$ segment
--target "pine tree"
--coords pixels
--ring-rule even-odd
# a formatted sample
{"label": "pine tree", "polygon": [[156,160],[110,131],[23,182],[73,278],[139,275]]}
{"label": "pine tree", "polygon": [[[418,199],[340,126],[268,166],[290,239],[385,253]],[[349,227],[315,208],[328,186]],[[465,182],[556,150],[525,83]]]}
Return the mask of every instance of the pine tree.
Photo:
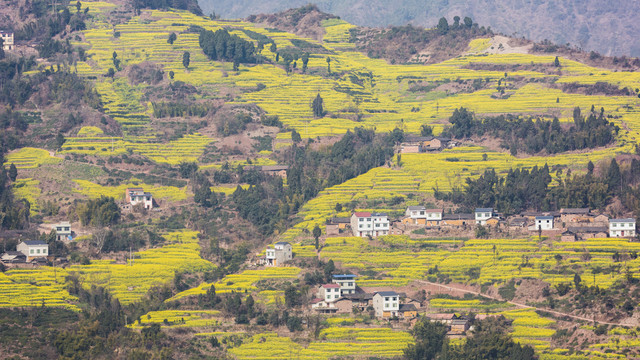
{"label": "pine tree", "polygon": [[318,93],[315,99],[313,100],[312,107],[313,114],[315,118],[321,118],[324,116],[323,101],[323,100],[319,93]]}
{"label": "pine tree", "polygon": [[190,53],[187,51],[186,50],[183,54],[183,60],[182,62],[185,69],[188,69],[190,62]]}
{"label": "pine tree", "polygon": [[622,179],[619,166],[617,162],[614,157],[611,162],[609,168],[607,176],[608,183],[610,192],[611,191],[614,193],[618,193],[620,189],[622,183]]}
{"label": "pine tree", "polygon": [[15,181],[17,177],[18,174],[16,166],[15,167],[14,163],[11,163],[9,170],[9,179],[10,177],[11,181]]}
{"label": "pine tree", "polygon": [[167,41],[169,44],[173,44],[177,38],[176,34],[173,31],[169,36]]}

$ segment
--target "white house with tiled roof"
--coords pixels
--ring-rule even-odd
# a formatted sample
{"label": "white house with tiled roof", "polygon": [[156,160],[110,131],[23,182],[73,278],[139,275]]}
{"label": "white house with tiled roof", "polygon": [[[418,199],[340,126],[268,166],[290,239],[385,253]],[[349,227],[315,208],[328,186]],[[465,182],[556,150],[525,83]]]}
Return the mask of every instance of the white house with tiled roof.
{"label": "white house with tiled roof", "polygon": [[318,287],[317,292],[317,297],[322,300],[326,302],[333,302],[337,300],[341,297],[341,288],[339,284],[332,283],[330,284],[324,284]]}

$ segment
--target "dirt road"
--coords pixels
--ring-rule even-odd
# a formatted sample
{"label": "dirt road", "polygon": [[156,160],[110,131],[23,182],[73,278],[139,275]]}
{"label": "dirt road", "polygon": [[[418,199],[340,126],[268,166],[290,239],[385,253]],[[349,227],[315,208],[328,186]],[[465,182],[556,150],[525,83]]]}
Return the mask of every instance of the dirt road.
{"label": "dirt road", "polygon": [[[559,316],[567,317],[579,320],[590,322],[594,322],[594,319],[591,319],[583,317],[542,308],[535,307],[524,304],[511,301],[507,301],[497,297],[481,293],[476,291],[453,286],[450,286],[431,282],[422,280],[416,280],[416,282],[433,286],[440,287],[446,289],[450,291],[456,291],[466,293],[468,293],[490,299],[500,301],[505,301],[510,304],[522,308],[529,308],[550,313]],[[623,324],[619,323],[615,323],[600,321],[595,321],[599,324],[603,324],[617,326],[630,326]]]}

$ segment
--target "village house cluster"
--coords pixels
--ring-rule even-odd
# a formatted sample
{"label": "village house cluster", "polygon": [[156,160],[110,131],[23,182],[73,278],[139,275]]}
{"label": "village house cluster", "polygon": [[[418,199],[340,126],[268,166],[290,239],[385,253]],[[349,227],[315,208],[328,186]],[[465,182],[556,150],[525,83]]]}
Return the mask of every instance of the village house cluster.
{"label": "village house cluster", "polygon": [[333,275],[331,283],[319,285],[315,291],[315,297],[311,302],[311,309],[318,313],[327,314],[350,314],[356,311],[373,311],[376,317],[384,319],[396,318],[401,319],[412,319],[418,316],[418,310],[420,307],[420,302],[409,298],[404,294],[393,291],[381,291],[372,293],[368,293],[364,291],[356,285],[356,275],[346,274]]}
{"label": "village house cluster", "polygon": [[[39,240],[26,240],[19,243],[16,247],[16,251],[7,251],[0,255],[0,261],[6,268],[18,268],[47,265],[51,262],[57,264],[67,264],[67,258],[57,258],[50,253],[49,246],[46,242]],[[72,230],[70,222],[65,221],[52,225],[52,230],[55,231],[56,241],[68,242],[72,241],[75,234]]]}
{"label": "village house cluster", "polygon": [[391,221],[386,213],[354,212],[350,218],[333,218],[327,221],[326,228],[326,236],[338,236],[350,231],[352,236],[363,237],[374,237],[392,234],[403,234],[421,227],[436,234],[442,231],[459,229],[474,230],[478,225],[491,228],[533,233],[548,236],[560,236],[563,241],[572,241],[593,238],[619,237],[624,238],[633,238],[637,237],[636,228],[636,218],[609,218],[607,215],[593,212],[588,208],[565,208],[555,212],[523,212],[517,215],[505,217],[497,213],[491,208],[476,208],[473,213],[446,213],[444,209],[421,206],[409,206],[401,218]]}

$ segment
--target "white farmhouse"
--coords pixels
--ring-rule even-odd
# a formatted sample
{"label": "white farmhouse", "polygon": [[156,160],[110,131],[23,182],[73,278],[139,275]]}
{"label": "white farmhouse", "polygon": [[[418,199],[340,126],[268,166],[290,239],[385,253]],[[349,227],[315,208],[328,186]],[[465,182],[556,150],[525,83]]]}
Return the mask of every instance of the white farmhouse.
{"label": "white farmhouse", "polygon": [[153,208],[153,198],[151,193],[146,192],[141,188],[127,188],[125,194],[126,198],[126,202],[132,207],[138,204],[143,204],[144,208],[149,210]]}
{"label": "white farmhouse", "polygon": [[535,219],[534,229],[532,229],[536,231],[541,230],[553,230],[554,226],[554,217],[552,216],[536,216]]}
{"label": "white farmhouse", "polygon": [[493,208],[476,208],[475,211],[475,219],[476,225],[486,225],[486,221],[494,216],[493,212]]}
{"label": "white farmhouse", "polygon": [[27,257],[27,261],[30,261],[35,258],[42,257],[46,257],[49,255],[48,250],[48,244],[42,241],[38,240],[31,241],[23,241],[17,245],[17,251],[21,252]]}
{"label": "white farmhouse", "polygon": [[2,38],[3,42],[3,50],[8,51],[13,50],[15,46],[14,43],[14,33],[12,32],[0,30],[0,37]]}
{"label": "white farmhouse", "polygon": [[72,235],[71,226],[69,222],[65,221],[60,223],[53,226],[53,230],[57,231],[56,232],[56,240],[59,241],[72,240]]}
{"label": "white farmhouse", "polygon": [[340,291],[341,295],[350,294],[355,294],[356,290],[356,275],[344,274],[338,275],[332,275],[332,283],[336,284],[340,286]]}
{"label": "white farmhouse", "polygon": [[331,283],[333,284],[325,284],[318,287],[317,293],[317,297],[322,300],[329,303],[338,300],[341,296],[340,285]]}
{"label": "white farmhouse", "polygon": [[351,227],[354,236],[361,237],[371,236],[375,237],[389,234],[390,223],[386,214],[382,213],[358,212],[354,212],[351,218]]}
{"label": "white farmhouse", "polygon": [[267,247],[266,252],[265,259],[266,265],[273,266],[279,266],[286,262],[291,260],[293,256],[292,253],[292,245],[287,242],[278,242],[272,247]]}
{"label": "white farmhouse", "polygon": [[609,219],[609,237],[636,237],[636,219],[632,218],[626,218],[624,219]]}
{"label": "white farmhouse", "polygon": [[426,221],[426,208],[423,206],[409,206],[406,211],[405,214],[410,220],[412,224],[424,224]]}
{"label": "white farmhouse", "polygon": [[375,312],[375,316],[381,318],[387,318],[395,316],[398,316],[399,309],[400,303],[399,295],[394,291],[384,291],[380,292],[376,292],[373,297],[373,305]]}

